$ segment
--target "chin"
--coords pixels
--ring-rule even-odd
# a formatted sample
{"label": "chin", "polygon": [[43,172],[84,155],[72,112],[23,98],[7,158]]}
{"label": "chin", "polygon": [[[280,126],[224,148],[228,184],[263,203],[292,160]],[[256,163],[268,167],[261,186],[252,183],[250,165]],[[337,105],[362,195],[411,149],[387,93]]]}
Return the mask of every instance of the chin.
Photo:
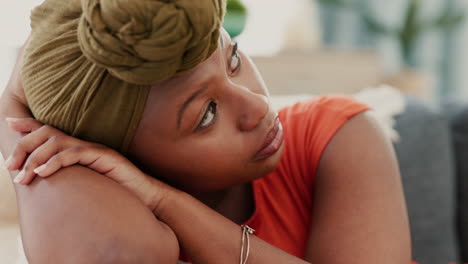
{"label": "chin", "polygon": [[261,173],[259,173],[250,180],[255,180],[263,177],[267,175],[277,169],[281,161],[282,156],[285,148],[285,143],[283,142],[277,152],[275,153],[271,156],[265,159],[256,162],[256,166],[260,166],[261,168],[256,171],[261,171]]}

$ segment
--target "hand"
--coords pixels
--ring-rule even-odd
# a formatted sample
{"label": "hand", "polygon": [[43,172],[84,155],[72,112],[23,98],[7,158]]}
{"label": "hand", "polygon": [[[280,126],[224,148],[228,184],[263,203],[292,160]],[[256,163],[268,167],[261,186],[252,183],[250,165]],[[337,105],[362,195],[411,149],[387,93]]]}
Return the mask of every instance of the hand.
{"label": "hand", "polygon": [[14,181],[19,184],[28,185],[37,175],[44,178],[48,177],[52,175],[61,168],[76,164],[80,164],[88,167],[114,180],[128,189],[138,196],[153,211],[159,202],[165,184],[154,179],[144,173],[140,170],[126,158],[117,152],[103,145],[89,142],[72,137],[57,129],[43,124],[32,118],[9,118],[7,121],[10,128],[24,135],[9,158],[5,161],[5,166],[9,171],[22,169]]}

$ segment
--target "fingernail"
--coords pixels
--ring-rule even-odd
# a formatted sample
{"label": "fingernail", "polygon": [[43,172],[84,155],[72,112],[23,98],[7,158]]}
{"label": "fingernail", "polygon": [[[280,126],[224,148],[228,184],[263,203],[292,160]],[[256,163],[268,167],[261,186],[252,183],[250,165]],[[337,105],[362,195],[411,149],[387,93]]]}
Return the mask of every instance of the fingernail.
{"label": "fingernail", "polygon": [[40,174],[41,172],[45,170],[46,166],[46,164],[44,164],[34,169],[34,171],[36,174]]}
{"label": "fingernail", "polygon": [[17,118],[12,118],[9,117],[5,118],[5,119],[9,126],[11,123],[12,122],[14,122],[18,120]]}
{"label": "fingernail", "polygon": [[14,122],[20,120],[20,118],[17,118],[7,117],[4,119],[8,122]]}
{"label": "fingernail", "polygon": [[25,171],[23,170],[15,177],[14,182],[18,184],[24,179],[25,175]]}
{"label": "fingernail", "polygon": [[4,162],[3,167],[8,170],[9,170],[10,166],[11,167],[13,160],[13,159],[10,155],[7,160]]}
{"label": "fingernail", "polygon": [[10,118],[8,117],[4,119],[6,120],[8,127],[12,128],[11,127],[11,123],[15,121],[17,119],[13,118]]}

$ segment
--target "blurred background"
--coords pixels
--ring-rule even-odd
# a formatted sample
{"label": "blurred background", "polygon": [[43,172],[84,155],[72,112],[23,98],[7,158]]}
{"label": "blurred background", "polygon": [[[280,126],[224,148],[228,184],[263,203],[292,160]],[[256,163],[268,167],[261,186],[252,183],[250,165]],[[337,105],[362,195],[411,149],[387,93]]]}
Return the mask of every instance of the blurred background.
{"label": "blurred background", "polygon": [[[367,86],[372,86],[378,83],[388,83],[409,94],[415,95],[428,102],[437,104],[448,98],[468,98],[468,75],[464,72],[468,65],[468,23],[466,13],[468,6],[468,1],[459,0],[396,0],[392,1],[374,0],[294,0],[285,5],[283,1],[273,0],[242,0],[247,8],[246,25],[244,30],[238,38],[242,46],[250,55],[268,57],[258,59],[259,68],[264,72],[273,92],[303,91],[302,85],[307,84],[312,93],[350,93]],[[271,58],[283,65],[281,71],[290,74],[289,76],[279,75],[275,78],[269,76]],[[276,78],[291,78],[286,83]],[[291,68],[291,63],[297,66]]]}
{"label": "blurred background", "polygon": [[[241,49],[252,57],[262,74],[276,103],[283,104],[321,94],[347,94],[372,105],[381,123],[390,130],[400,168],[410,222],[413,245],[413,259],[423,264],[468,263],[468,72],[468,9],[468,0],[462,0],[228,0],[228,10],[224,26],[239,43]],[[18,50],[29,34],[29,12],[40,0],[21,0],[0,2],[0,90],[6,86]],[[0,263],[23,263],[14,192],[8,176],[0,174]],[[386,83],[395,89],[380,88]]]}
{"label": "blurred background", "polygon": [[[350,93],[363,88],[381,83],[389,83],[410,94],[416,95],[429,102],[437,103],[446,98],[468,98],[468,75],[463,72],[468,67],[468,52],[465,48],[468,44],[468,20],[465,13],[468,7],[468,1],[460,0],[292,0],[286,2],[278,0],[229,0],[225,27],[229,32],[237,38],[242,48],[255,59],[273,93],[309,92],[318,94],[327,93]],[[29,11],[42,0],[22,0],[0,4],[0,31],[2,35],[0,42],[0,87],[4,87],[17,48],[25,40],[29,30]],[[278,76],[277,72],[285,73]]]}

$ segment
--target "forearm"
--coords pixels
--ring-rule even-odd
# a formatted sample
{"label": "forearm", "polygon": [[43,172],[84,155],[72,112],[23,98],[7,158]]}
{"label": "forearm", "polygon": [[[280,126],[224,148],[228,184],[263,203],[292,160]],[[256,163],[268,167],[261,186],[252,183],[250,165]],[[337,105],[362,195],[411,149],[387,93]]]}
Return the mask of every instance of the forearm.
{"label": "forearm", "polygon": [[[207,264],[212,263],[239,263],[241,247],[241,227],[213,210],[186,193],[174,190],[162,200],[159,207],[155,209],[155,214],[175,232],[183,249],[194,262]],[[308,263],[269,244],[253,235],[250,238],[250,255],[248,263],[256,264],[265,263]]]}
{"label": "forearm", "polygon": [[172,263],[178,256],[178,244],[173,232],[157,221],[146,207],[128,191],[109,179],[98,174],[89,173],[89,169],[78,166],[74,166],[60,170],[57,174],[46,180],[38,179],[28,187],[17,187],[17,192],[22,234],[26,254],[31,263]]}

